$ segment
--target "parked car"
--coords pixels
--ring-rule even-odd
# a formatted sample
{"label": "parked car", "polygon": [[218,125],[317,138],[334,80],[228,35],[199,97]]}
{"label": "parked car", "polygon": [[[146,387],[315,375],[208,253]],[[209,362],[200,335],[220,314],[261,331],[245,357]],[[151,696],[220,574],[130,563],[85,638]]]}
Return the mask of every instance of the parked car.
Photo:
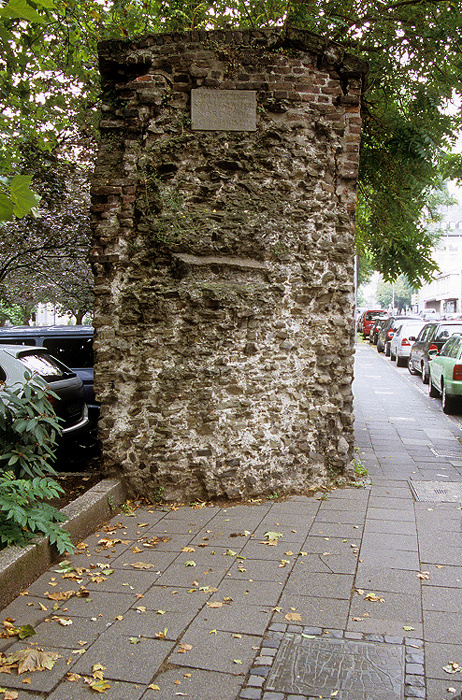
{"label": "parked car", "polygon": [[386,318],[388,315],[387,311],[379,309],[370,309],[365,311],[363,315],[361,327],[361,331],[364,338],[368,337],[371,328],[374,322],[378,318]]}
{"label": "parked car", "polygon": [[377,348],[378,352],[384,352],[387,357],[390,356],[390,344],[394,334],[401,322],[412,319],[421,321],[422,319],[417,316],[401,315],[395,315],[388,318],[388,321],[383,325],[378,334],[377,341]]}
{"label": "parked car", "polygon": [[87,430],[89,425],[88,412],[85,402],[83,382],[74,371],[49,354],[45,348],[34,348],[15,345],[0,345],[0,380],[9,388],[23,387],[26,377],[37,375],[46,381],[58,398],[53,400],[53,406],[57,416],[61,419],[62,434],[64,438],[73,437]]}
{"label": "parked car", "polygon": [[411,349],[408,366],[409,372],[412,374],[421,373],[423,384],[428,384],[429,378],[429,351],[439,351],[451,335],[462,333],[462,322],[453,321],[429,322],[423,327]]}
{"label": "parked car", "polygon": [[73,370],[82,379],[84,386],[85,398],[89,411],[89,417],[92,424],[96,424],[99,414],[99,405],[96,400],[94,392],[93,345],[93,326],[69,325],[57,326],[21,326],[0,328],[0,345],[7,344],[44,347],[52,355]]}
{"label": "parked car", "polygon": [[425,323],[416,319],[410,319],[402,322],[397,328],[390,342],[390,357],[391,361],[396,361],[396,366],[405,366],[408,362],[412,345],[416,340],[418,335]]}
{"label": "parked car", "polygon": [[442,410],[447,414],[452,413],[458,404],[462,406],[462,335],[452,335],[443,346],[440,351],[434,350],[430,350],[429,373],[429,395],[434,398],[441,395],[442,401]]}
{"label": "parked car", "polygon": [[378,334],[380,330],[387,321],[389,317],[380,317],[374,321],[374,323],[369,333],[369,342],[374,345],[378,344],[377,343]]}

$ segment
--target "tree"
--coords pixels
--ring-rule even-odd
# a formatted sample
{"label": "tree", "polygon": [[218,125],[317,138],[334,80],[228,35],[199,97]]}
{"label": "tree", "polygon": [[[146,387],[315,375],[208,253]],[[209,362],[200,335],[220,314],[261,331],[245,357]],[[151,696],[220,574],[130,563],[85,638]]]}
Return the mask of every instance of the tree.
{"label": "tree", "polygon": [[195,0],[133,0],[128,4],[120,0],[71,0],[62,4],[55,0],[12,0],[0,9],[0,131],[3,137],[0,149],[0,171],[14,175],[18,160],[17,142],[34,139],[42,150],[94,142],[98,93],[96,45],[98,38],[133,36],[146,32],[200,28],[280,26],[294,25],[342,43],[348,51],[370,61],[370,76],[363,103],[363,131],[360,159],[357,225],[357,247],[360,254],[366,251],[373,265],[390,281],[403,272],[414,284],[430,279],[436,268],[430,256],[434,241],[435,210],[431,194],[440,190],[445,177],[462,178],[462,157],[450,153],[455,134],[462,124],[461,109],[455,105],[462,92],[460,61],[462,50],[460,23],[462,0],[221,0],[212,3]]}
{"label": "tree", "polygon": [[38,218],[28,215],[4,224],[0,229],[0,297],[6,305],[20,307],[23,315],[22,323],[28,322],[38,303],[50,302],[58,306],[62,312],[69,311],[81,319],[93,306],[92,278],[88,258],[90,242],[89,209],[89,188],[86,168],[78,167],[69,163],[55,154],[40,151],[34,143],[21,144],[21,168],[33,174],[34,187],[40,194],[41,200]]}
{"label": "tree", "polygon": [[382,308],[386,309],[390,307],[393,307],[399,310],[405,309],[411,307],[413,290],[405,276],[401,276],[393,283],[385,282],[383,279],[378,282],[377,287],[377,299]]}

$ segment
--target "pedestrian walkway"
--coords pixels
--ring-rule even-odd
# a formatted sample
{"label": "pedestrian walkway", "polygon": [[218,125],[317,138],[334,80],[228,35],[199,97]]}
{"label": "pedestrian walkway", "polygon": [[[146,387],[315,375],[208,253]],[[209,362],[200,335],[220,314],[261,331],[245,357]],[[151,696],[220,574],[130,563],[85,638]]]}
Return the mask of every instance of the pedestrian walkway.
{"label": "pedestrian walkway", "polygon": [[39,700],[83,700],[99,694],[111,700],[171,700],[180,696],[192,700],[294,700],[324,698],[343,700],[447,700],[462,690],[462,574],[461,510],[462,454],[459,424],[442,413],[437,401],[427,398],[404,373],[365,344],[357,345],[355,392],[358,471],[367,468],[372,484],[283,500],[258,500],[251,504],[227,506],[197,504],[178,508],[144,507],[126,510],[83,543],[67,561],[53,567],[1,612],[18,627],[30,624],[37,634],[19,641],[18,636],[0,639],[0,650],[7,654],[31,648],[24,661],[37,662],[39,647],[51,669],[0,674],[0,699]]}

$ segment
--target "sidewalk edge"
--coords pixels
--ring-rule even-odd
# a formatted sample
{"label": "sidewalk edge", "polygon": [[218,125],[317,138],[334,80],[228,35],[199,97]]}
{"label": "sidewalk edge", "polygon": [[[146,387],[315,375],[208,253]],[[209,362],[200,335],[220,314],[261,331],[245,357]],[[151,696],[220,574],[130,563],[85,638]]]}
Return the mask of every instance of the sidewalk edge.
{"label": "sidewalk edge", "polygon": [[[98,525],[112,517],[126,497],[125,489],[121,480],[116,478],[108,478],[101,481],[61,510],[67,519],[63,526],[70,534],[71,540],[74,544],[80,541],[96,529]],[[7,605],[50,566],[59,556],[55,547],[50,545],[47,538],[41,538],[35,543],[23,548],[15,547],[9,547],[0,552],[0,610]]]}

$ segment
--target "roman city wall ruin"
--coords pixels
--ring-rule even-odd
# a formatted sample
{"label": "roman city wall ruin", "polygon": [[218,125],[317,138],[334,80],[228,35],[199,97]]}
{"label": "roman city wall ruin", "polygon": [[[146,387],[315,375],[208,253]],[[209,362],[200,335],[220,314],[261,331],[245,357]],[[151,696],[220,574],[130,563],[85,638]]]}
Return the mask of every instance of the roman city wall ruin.
{"label": "roman city wall ruin", "polygon": [[263,494],[306,493],[329,478],[348,475],[353,454],[352,382],[353,371],[354,227],[361,119],[359,107],[368,66],[325,38],[290,28],[286,30],[217,31],[151,35],[134,41],[103,41],[99,48],[103,95],[100,147],[92,187],[92,214],[94,235],[96,390],[102,405],[100,427],[105,469],[121,472],[133,493],[173,500],[252,497]]}

